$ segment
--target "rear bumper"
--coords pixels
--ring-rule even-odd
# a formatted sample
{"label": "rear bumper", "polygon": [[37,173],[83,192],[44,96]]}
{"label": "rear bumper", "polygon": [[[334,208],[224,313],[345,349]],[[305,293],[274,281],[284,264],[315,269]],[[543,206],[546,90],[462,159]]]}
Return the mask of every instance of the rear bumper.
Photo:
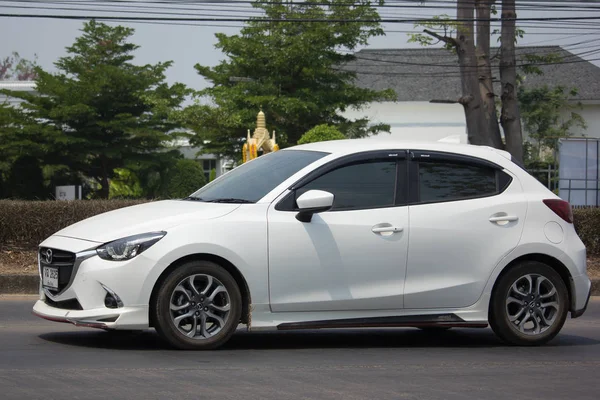
{"label": "rear bumper", "polygon": [[103,329],[125,329],[129,330],[144,329],[148,328],[148,307],[126,307],[115,309],[103,308],[87,310],[69,310],[53,307],[47,304],[42,300],[38,300],[35,304],[32,311],[34,315],[44,319],[56,322],[70,323],[77,326],[88,327]]}
{"label": "rear bumper", "polygon": [[571,290],[572,296],[571,317],[576,318],[584,314],[587,308],[591,294],[591,281],[587,275],[588,274],[584,274],[579,276],[571,278]]}
{"label": "rear bumper", "polygon": [[587,299],[583,308],[579,310],[575,310],[571,312],[571,318],[577,318],[583,315],[585,312],[588,306],[590,298],[591,292],[592,291],[588,292]]}

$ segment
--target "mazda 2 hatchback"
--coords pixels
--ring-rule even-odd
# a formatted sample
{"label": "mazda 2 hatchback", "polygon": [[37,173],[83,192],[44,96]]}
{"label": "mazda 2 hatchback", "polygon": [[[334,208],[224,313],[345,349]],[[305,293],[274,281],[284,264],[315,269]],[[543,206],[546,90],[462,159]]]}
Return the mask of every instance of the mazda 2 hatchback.
{"label": "mazda 2 hatchback", "polygon": [[252,330],[271,329],[279,330],[353,327],[484,328],[489,325],[504,342],[520,345],[539,345],[552,339],[561,330],[569,312],[574,319],[584,313],[590,296],[590,280],[586,273],[586,249],[574,230],[571,207],[511,161],[509,153],[486,147],[440,143],[418,144],[369,139],[315,143],[269,153],[237,167],[184,199],[152,202],[101,214],[63,229],[42,242],[39,250],[40,298],[32,309],[36,315],[50,320],[109,330],[138,330],[154,327],[169,344],[182,349],[213,349],[225,343],[242,323]]}

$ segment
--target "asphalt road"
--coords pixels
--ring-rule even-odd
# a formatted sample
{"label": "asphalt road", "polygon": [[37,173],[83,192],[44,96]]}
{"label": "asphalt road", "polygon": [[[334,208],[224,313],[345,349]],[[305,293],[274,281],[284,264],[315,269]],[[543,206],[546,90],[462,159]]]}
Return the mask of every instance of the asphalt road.
{"label": "asphalt road", "polygon": [[240,330],[222,350],[207,352],[187,352],[167,349],[152,330],[136,335],[122,335],[45,321],[32,316],[30,312],[34,297],[0,297],[0,399],[236,399],[487,399],[600,399],[600,298],[593,298],[586,314],[577,320],[568,320],[561,334],[548,345],[536,348],[509,347],[500,343],[489,329],[459,329],[433,334],[413,329],[330,330],[301,332],[248,333]]}

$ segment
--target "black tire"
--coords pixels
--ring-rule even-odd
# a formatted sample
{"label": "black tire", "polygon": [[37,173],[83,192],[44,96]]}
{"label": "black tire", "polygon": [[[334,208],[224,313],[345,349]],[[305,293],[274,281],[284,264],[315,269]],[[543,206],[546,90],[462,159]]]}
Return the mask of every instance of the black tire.
{"label": "black tire", "polygon": [[[509,344],[524,346],[535,346],[547,343],[557,335],[564,325],[569,310],[569,299],[567,287],[559,274],[551,267],[543,263],[535,261],[525,261],[513,267],[498,280],[492,293],[489,310],[489,318],[490,326],[498,337]],[[558,301],[558,310],[554,309],[555,316],[552,323],[545,330],[538,333],[529,334],[521,332],[515,324],[509,320],[509,311],[507,311],[507,300],[512,286],[517,280],[527,275],[531,275],[543,277],[549,280],[556,290],[556,296],[552,296]],[[524,317],[530,311],[525,304],[530,299],[526,296],[523,301],[523,306],[517,304],[516,308],[523,307],[525,312]],[[531,309],[534,316],[536,311]],[[538,323],[541,321],[535,317]]]}
{"label": "black tire", "polygon": [[[175,348],[191,350],[206,350],[218,348],[230,339],[240,322],[242,306],[241,294],[235,279],[223,268],[213,262],[205,261],[190,261],[179,266],[170,273],[161,283],[152,305],[152,314],[156,330],[162,338]],[[209,275],[221,282],[229,294],[230,311],[224,325],[219,332],[209,338],[195,339],[187,337],[177,329],[171,317],[170,302],[173,291],[180,282],[188,277],[197,274]]]}

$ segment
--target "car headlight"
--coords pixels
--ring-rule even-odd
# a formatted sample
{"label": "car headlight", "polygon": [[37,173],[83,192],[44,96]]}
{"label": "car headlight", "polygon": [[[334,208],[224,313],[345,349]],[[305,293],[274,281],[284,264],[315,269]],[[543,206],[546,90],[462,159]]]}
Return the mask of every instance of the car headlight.
{"label": "car headlight", "polygon": [[96,249],[96,251],[99,257],[105,260],[116,261],[122,261],[132,259],[146,250],[165,236],[167,232],[152,232],[150,233],[140,234],[116,240],[102,245]]}

